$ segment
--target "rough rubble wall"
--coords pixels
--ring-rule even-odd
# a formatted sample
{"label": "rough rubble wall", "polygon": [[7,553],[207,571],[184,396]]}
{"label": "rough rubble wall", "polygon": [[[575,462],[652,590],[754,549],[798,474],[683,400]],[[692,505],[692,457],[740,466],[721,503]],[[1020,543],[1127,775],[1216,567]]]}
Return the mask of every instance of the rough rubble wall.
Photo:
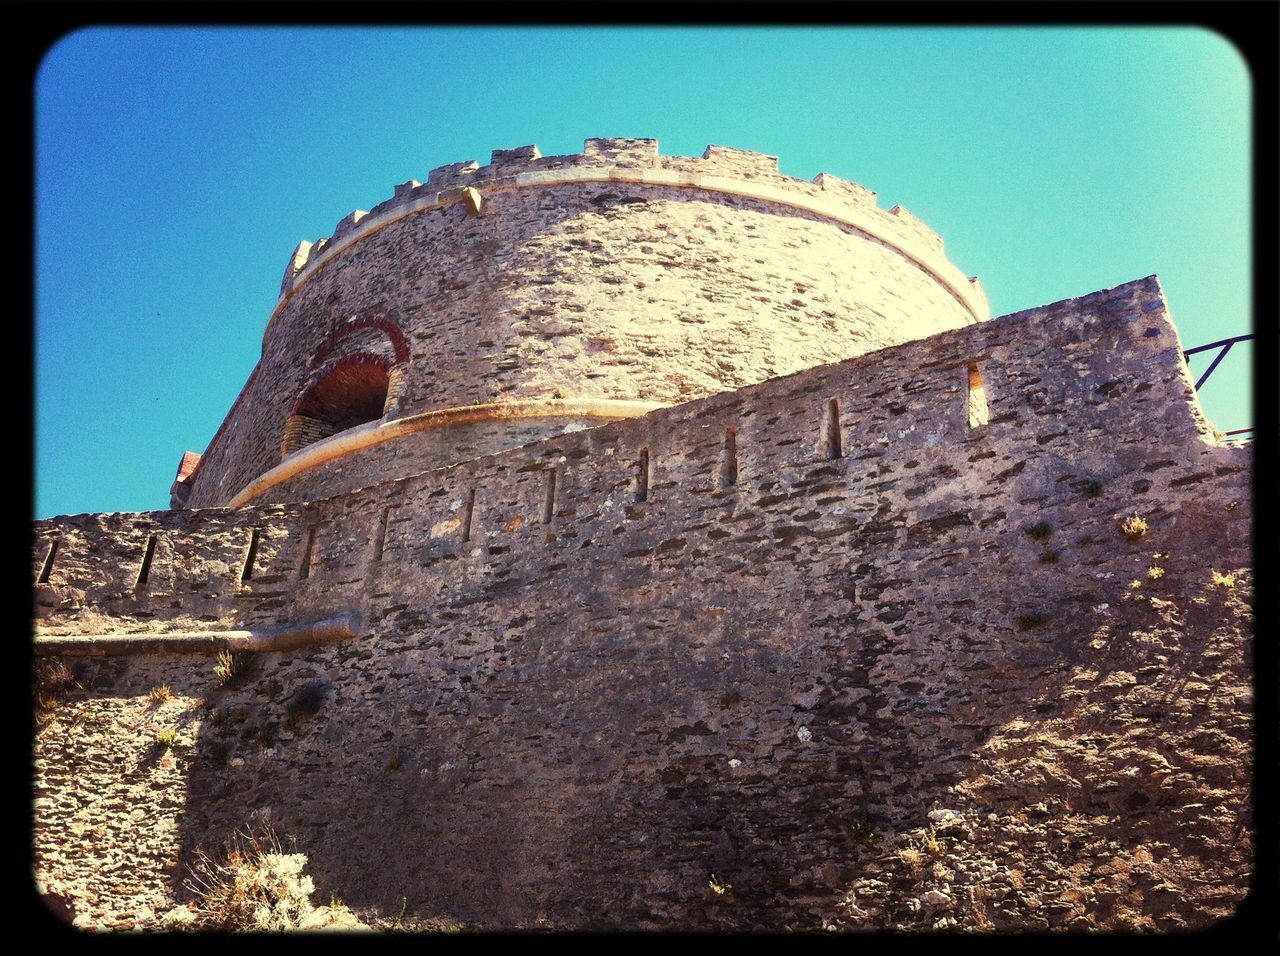
{"label": "rough rubble wall", "polygon": [[[301,620],[359,607],[369,632],[350,644],[258,658],[241,685],[217,687],[209,660],[137,657],[77,665],[87,689],[71,690],[36,740],[37,876],[91,923],[138,922],[169,907],[196,844],[214,845],[232,828],[270,821],[307,853],[318,886],[359,909],[443,916],[483,926],[782,928],[914,926],[1167,928],[1210,923],[1240,902],[1250,873],[1249,450],[1216,445],[1202,420],[1153,279],[308,506],[58,519],[38,524],[37,589],[49,631],[169,630]],[[134,584],[146,534],[166,531],[175,566],[160,595],[141,594]],[[988,394],[989,424],[967,427],[969,366],[978,362]],[[838,399],[843,457],[832,460],[823,418]],[[260,529],[253,576],[240,582],[250,526]],[[1135,512],[1149,525],[1143,537],[1125,537],[1119,522]],[[652,466],[644,501],[635,476],[643,448]],[[305,580],[298,577],[310,527],[318,528]],[[171,752],[154,743],[163,725],[181,733]],[[176,697],[155,707],[145,695],[166,682]],[[734,427],[736,482],[725,448]]]}
{"label": "rough rubble wall", "polygon": [[[258,372],[204,456],[187,507],[224,505],[251,479],[279,463],[284,417],[304,386],[313,352],[340,324],[358,314],[380,314],[400,324],[411,347],[401,397],[389,415],[514,399],[565,397],[681,402],[918,338],[976,321],[953,293],[901,251],[852,227],[784,205],[696,188],[608,181],[510,189],[516,172],[557,168],[557,160],[611,169],[617,159],[595,155],[531,160],[515,156],[406,191],[401,201],[470,182],[486,196],[478,217],[459,202],[416,212],[375,231],[320,264],[286,296],[269,324]],[[728,149],[703,160],[667,158],[668,166],[736,178],[765,177],[797,195],[863,207],[890,236],[930,250],[941,262],[941,240],[904,212],[893,216],[875,208],[873,194],[794,180],[766,170],[768,157]],[[328,495],[352,488],[332,485]]]}

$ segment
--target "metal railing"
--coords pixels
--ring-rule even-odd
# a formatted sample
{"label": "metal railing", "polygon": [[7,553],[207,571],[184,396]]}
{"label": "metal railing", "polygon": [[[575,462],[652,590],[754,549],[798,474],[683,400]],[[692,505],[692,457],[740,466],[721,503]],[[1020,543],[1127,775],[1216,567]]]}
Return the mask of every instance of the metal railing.
{"label": "metal railing", "polygon": [[[1183,352],[1184,361],[1189,361],[1190,356],[1214,349],[1219,350],[1208,367],[1194,384],[1197,393],[1207,381],[1234,345],[1238,342],[1254,339],[1255,335],[1251,333],[1243,335],[1235,336],[1188,349]],[[1236,429],[1222,433],[1224,437],[1229,439],[1235,436],[1251,436],[1255,429],[1251,426],[1246,428]]]}

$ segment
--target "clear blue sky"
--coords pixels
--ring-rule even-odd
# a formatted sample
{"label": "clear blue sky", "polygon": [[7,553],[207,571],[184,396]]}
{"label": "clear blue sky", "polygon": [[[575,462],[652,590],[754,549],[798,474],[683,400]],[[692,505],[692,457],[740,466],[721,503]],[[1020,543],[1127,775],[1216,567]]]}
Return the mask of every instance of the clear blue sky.
{"label": "clear blue sky", "polygon": [[[345,214],[389,198],[393,186],[451,161],[488,159],[491,149],[536,143],[545,155],[580,151],[587,136],[655,136],[664,154],[699,155],[709,142],[777,154],[784,174],[806,178],[827,171],[877,191],[884,209],[900,202],[942,234],[951,261],[981,278],[996,316],[1094,291],[1154,273],[1160,275],[1185,347],[1250,330],[1250,79],[1245,63],[1226,39],[1196,28],[562,28],[96,29],[69,35],[49,52],[38,74],[36,109],[36,515],[162,509],[182,450],[203,451],[253,367],[287,258],[299,240],[326,237]],[[1208,414],[1224,431],[1249,424],[1249,345],[1234,349],[1201,394]]]}

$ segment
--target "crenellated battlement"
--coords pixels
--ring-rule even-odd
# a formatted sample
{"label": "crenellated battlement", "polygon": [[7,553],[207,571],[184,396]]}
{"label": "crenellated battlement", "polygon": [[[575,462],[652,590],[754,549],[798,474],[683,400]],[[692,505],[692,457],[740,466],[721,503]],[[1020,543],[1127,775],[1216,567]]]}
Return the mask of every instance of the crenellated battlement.
{"label": "crenellated battlement", "polygon": [[608,182],[702,190],[756,199],[790,210],[814,214],[857,228],[899,250],[950,288],[977,320],[990,317],[985,295],[945,259],[942,237],[899,205],[885,211],[876,204],[876,194],[858,184],[821,172],[810,182],[779,173],[777,156],[710,144],[700,158],[661,155],[655,139],[588,138],[581,154],[543,156],[536,145],[493,150],[488,164],[482,167],[474,161],[447,164],[430,171],[424,184],[412,181],[396,186],[392,197],[373,206],[369,213],[358,209],[341,220],[330,237],[316,241],[302,259],[297,252],[289,261],[282,285],[281,302],[320,265],[359,239],[407,215],[462,201],[468,186],[483,195],[516,189]]}

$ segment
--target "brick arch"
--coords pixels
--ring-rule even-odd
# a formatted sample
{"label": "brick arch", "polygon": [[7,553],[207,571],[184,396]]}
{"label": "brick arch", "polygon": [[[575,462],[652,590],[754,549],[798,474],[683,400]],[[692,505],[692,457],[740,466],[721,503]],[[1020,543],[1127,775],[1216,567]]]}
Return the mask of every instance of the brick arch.
{"label": "brick arch", "polygon": [[341,357],[326,364],[311,374],[300,394],[291,407],[285,422],[281,446],[282,459],[308,445],[355,426],[382,418],[386,408],[396,366],[386,356],[366,352]]}
{"label": "brick arch", "polygon": [[396,322],[389,318],[379,315],[366,315],[349,320],[332,331],[315,351],[312,360],[313,365],[322,361],[346,337],[358,331],[368,328],[377,328],[386,334],[392,345],[394,356],[394,364],[401,365],[407,362],[410,354],[407,338]]}

